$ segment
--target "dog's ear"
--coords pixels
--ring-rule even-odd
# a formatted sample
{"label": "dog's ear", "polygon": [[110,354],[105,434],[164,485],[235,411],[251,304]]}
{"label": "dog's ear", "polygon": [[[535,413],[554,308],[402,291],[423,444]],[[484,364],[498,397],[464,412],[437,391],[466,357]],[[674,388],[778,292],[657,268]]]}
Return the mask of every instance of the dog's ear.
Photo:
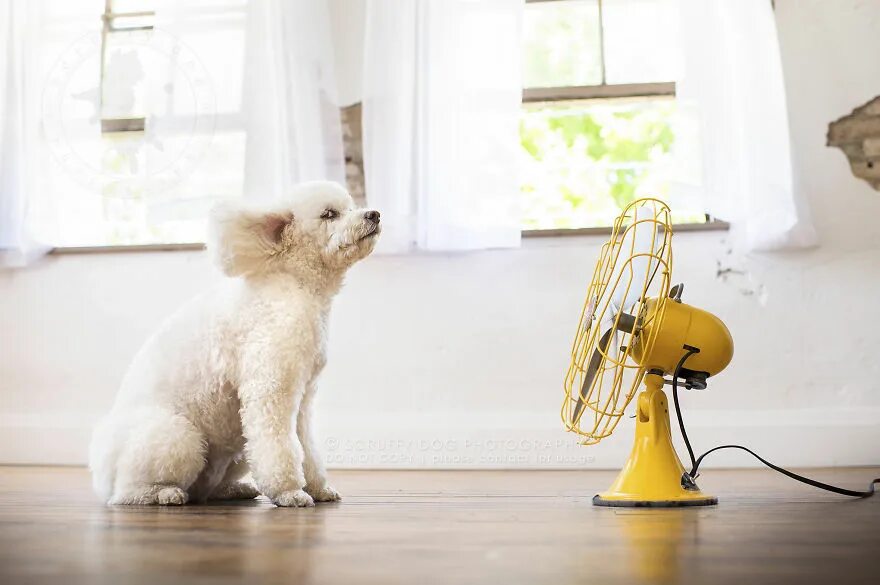
{"label": "dog's ear", "polygon": [[292,213],[288,211],[270,210],[263,210],[238,204],[221,203],[212,210],[209,222],[209,233],[208,246],[221,270],[229,276],[237,276],[259,272],[266,269],[281,246],[285,229],[295,221]]}
{"label": "dog's ear", "polygon": [[270,241],[276,244],[280,244],[283,234],[284,229],[289,225],[293,223],[294,218],[292,212],[284,213],[269,213],[264,215],[259,223],[261,224],[265,235]]}

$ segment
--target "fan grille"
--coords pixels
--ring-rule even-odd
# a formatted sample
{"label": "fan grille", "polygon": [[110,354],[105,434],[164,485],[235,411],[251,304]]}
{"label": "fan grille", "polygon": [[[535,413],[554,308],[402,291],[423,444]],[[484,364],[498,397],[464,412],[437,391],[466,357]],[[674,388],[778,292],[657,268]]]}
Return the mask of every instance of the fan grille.
{"label": "fan grille", "polygon": [[[640,199],[627,206],[615,221],[610,239],[603,246],[590,283],[572,346],[570,363],[564,382],[565,397],[561,415],[567,429],[583,437],[582,444],[595,444],[612,433],[645,375],[645,368],[633,356],[633,347],[638,343],[642,355],[649,355],[659,327],[643,328],[647,323],[663,318],[670,287],[672,263],[670,210],[666,204],[656,199]],[[650,332],[647,339],[640,333],[644,330]],[[647,243],[644,237],[646,233],[651,234]]]}

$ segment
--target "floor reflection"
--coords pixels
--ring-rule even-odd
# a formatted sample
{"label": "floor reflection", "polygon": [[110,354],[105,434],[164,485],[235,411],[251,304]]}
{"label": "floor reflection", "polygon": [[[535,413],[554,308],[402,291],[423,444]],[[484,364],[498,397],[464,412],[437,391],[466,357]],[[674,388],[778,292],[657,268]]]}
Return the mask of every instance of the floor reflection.
{"label": "floor reflection", "polygon": [[325,508],[294,509],[279,523],[279,510],[267,501],[253,501],[177,507],[109,507],[98,509],[92,514],[82,541],[82,561],[90,575],[116,576],[118,583],[125,583],[127,574],[173,575],[182,582],[189,576],[231,579],[281,574],[289,576],[292,582],[313,583],[313,551],[323,544],[325,537]]}
{"label": "floor reflection", "polygon": [[616,522],[621,536],[631,555],[629,559],[631,574],[641,582],[662,585],[680,582],[684,568],[682,559],[684,551],[698,541],[701,513],[696,510],[666,509],[636,510],[617,511]]}

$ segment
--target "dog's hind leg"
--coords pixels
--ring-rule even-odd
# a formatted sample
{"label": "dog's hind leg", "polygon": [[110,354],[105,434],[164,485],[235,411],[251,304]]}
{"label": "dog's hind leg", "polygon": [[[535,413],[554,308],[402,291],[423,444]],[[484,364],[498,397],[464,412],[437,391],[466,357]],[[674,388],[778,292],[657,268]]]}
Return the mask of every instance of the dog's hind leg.
{"label": "dog's hind leg", "polygon": [[113,494],[108,503],[112,504],[169,505],[179,505],[188,502],[187,489],[196,480],[205,464],[206,445],[202,434],[183,416],[157,409],[146,412],[138,413],[136,425],[131,429],[118,459]]}
{"label": "dog's hind leg", "polygon": [[240,480],[249,473],[249,467],[243,457],[232,462],[228,467],[225,475],[220,484],[216,486],[209,496],[208,500],[244,500],[256,498],[260,493],[252,483]]}

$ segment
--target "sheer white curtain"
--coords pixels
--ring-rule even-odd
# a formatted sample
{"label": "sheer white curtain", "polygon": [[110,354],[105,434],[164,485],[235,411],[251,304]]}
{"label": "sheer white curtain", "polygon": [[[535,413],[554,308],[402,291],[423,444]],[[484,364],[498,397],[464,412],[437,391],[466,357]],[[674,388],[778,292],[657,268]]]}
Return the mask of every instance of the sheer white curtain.
{"label": "sheer white curtain", "polygon": [[0,268],[23,266],[46,252],[51,248],[34,240],[28,225],[29,206],[37,188],[39,121],[39,63],[35,44],[39,38],[39,3],[26,0],[0,0]]}
{"label": "sheer white curtain", "polygon": [[333,67],[334,56],[328,8],[325,0],[250,0],[248,19],[244,103],[247,133],[245,177],[245,197],[274,198],[282,195],[291,184],[307,180],[326,179],[344,183],[345,179],[340,114]]}
{"label": "sheer white curtain", "polygon": [[702,142],[703,169],[701,190],[710,213],[732,223],[734,236],[745,251],[790,249],[814,246],[816,239],[805,196],[794,183],[785,90],[779,46],[772,7],[769,0],[680,0],[684,51],[684,72],[677,86],[677,97],[683,107],[697,111]]}
{"label": "sheer white curtain", "polygon": [[462,250],[519,246],[520,236],[517,169],[518,121],[522,87],[520,77],[522,0],[367,0],[364,62],[363,137],[367,200],[383,213],[384,234],[378,249],[397,253],[415,248],[430,250]]}

